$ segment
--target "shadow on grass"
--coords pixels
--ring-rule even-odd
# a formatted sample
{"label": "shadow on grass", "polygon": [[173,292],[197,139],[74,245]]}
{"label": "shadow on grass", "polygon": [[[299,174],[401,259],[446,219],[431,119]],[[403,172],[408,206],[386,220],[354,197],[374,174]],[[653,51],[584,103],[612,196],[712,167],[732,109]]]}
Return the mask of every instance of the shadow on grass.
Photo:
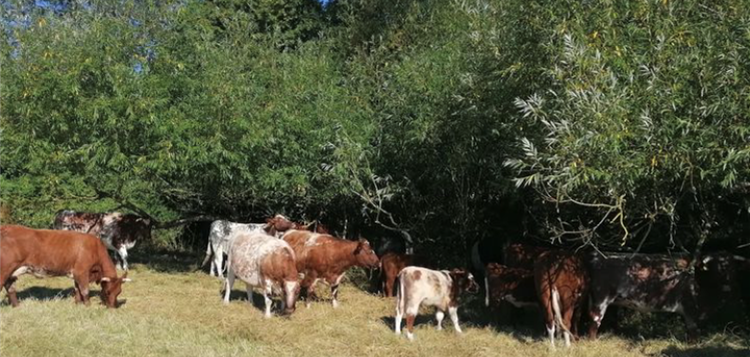
{"label": "shadow on grass", "polygon": [[[427,325],[430,327],[436,328],[436,321],[434,315],[420,314],[415,318],[414,327],[422,325]],[[395,329],[395,316],[382,316],[381,321],[391,330]],[[446,328],[449,324],[452,328],[452,323],[446,313],[446,317],[443,321],[443,327]],[[406,320],[405,315],[402,321],[402,329],[405,330],[406,328]]]}
{"label": "shadow on grass", "polygon": [[[72,298],[74,290],[73,286],[64,289],[33,286],[19,291],[18,290],[17,295],[19,302],[23,303],[23,300],[31,298],[39,300],[52,300],[58,298]],[[7,304],[7,298],[5,302]]]}
{"label": "shadow on grass", "polygon": [[[265,303],[263,295],[261,293],[254,291],[252,296],[252,300],[251,305],[255,308],[262,312],[266,311],[265,310]],[[229,301],[242,301],[247,303],[247,295],[246,291],[233,289],[230,293],[230,297]],[[277,313],[281,306],[281,302],[278,297],[272,295],[273,302],[272,309],[272,313]],[[304,306],[302,301],[297,301],[297,308],[299,308],[301,303],[303,307]],[[223,302],[224,293],[222,289],[221,294],[221,298]],[[240,282],[240,286],[244,284]]]}
{"label": "shadow on grass", "polygon": [[[73,299],[74,289],[73,287],[63,289],[59,288],[51,288],[34,286],[18,291],[17,295],[19,303],[23,304],[25,300],[32,299],[40,301],[48,301],[56,299]],[[100,295],[102,290],[89,290],[89,299],[91,304],[96,304],[101,302]],[[0,306],[9,306],[10,304],[6,294],[0,302]],[[118,307],[126,304],[127,300],[125,299],[117,299],[117,305]]]}
{"label": "shadow on grass", "polygon": [[199,270],[208,270],[201,269],[200,265],[204,257],[204,253],[191,252],[187,251],[175,251],[151,248],[142,250],[135,250],[128,256],[128,262],[131,266],[135,264],[142,264],[155,271],[166,273],[178,273],[193,272]]}
{"label": "shadow on grass", "polygon": [[745,357],[750,356],[750,348],[736,348],[728,346],[717,346],[695,347],[686,347],[684,348],[675,346],[671,346],[660,352],[661,354],[667,357],[702,357],[706,356],[737,357]]}

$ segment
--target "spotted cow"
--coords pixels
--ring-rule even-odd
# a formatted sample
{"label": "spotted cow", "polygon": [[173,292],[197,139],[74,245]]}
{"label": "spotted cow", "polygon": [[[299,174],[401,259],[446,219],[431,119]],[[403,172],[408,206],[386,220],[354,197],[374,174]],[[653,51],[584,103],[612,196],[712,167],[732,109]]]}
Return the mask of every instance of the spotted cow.
{"label": "spotted cow", "polygon": [[295,224],[282,215],[277,215],[266,220],[266,223],[237,223],[224,220],[216,220],[211,224],[207,247],[206,254],[201,266],[205,266],[208,261],[212,258],[209,272],[211,276],[223,277],[224,268],[224,255],[228,253],[233,240],[240,234],[246,234],[256,232],[261,232],[279,237],[286,231],[295,227]]}
{"label": "spotted cow", "polygon": [[152,223],[150,219],[133,214],[125,214],[117,212],[101,213],[78,212],[70,210],[63,210],[56,213],[52,229],[61,230],[67,230],[91,234],[99,237],[108,249],[114,251],[118,267],[128,271],[128,249],[132,249],[138,240],[149,240],[151,236]]}
{"label": "spotted cow", "polygon": [[587,258],[591,277],[591,289],[589,313],[592,321],[589,331],[590,338],[596,338],[599,327],[609,306],[614,305],[646,312],[661,311],[681,314],[687,327],[689,341],[695,341],[698,335],[698,323],[714,313],[719,307],[726,305],[736,297],[738,280],[734,267],[735,257],[727,253],[714,253],[706,254],[690,269],[691,257],[647,254],[610,254],[606,257],[593,253]]}
{"label": "spotted cow", "polygon": [[397,299],[395,323],[395,333],[400,336],[402,319],[406,316],[407,330],[406,335],[409,340],[413,340],[413,332],[414,322],[421,305],[437,307],[436,317],[438,330],[442,330],[442,321],[447,310],[458,334],[463,333],[459,325],[457,312],[461,293],[465,291],[476,293],[479,288],[474,279],[472,274],[462,269],[455,269],[451,271],[439,271],[418,267],[405,267],[399,274],[399,288],[397,294]]}
{"label": "spotted cow", "polygon": [[271,295],[275,293],[282,296],[282,309],[285,314],[290,314],[295,311],[296,300],[300,289],[294,253],[290,246],[284,241],[268,235],[262,232],[252,232],[250,233],[241,233],[233,240],[228,257],[227,276],[225,282],[224,303],[228,303],[231,291],[236,277],[245,282],[249,302],[252,302],[252,288],[257,286],[261,289],[265,303],[265,318],[271,317]]}

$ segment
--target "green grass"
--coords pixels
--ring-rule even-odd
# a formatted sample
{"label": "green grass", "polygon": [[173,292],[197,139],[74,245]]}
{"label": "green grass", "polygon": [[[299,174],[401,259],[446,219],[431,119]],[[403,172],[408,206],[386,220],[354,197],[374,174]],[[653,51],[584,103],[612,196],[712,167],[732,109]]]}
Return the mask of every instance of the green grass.
{"label": "green grass", "polygon": [[[39,279],[23,276],[17,283],[22,306],[13,309],[4,301],[0,309],[0,354],[4,357],[105,355],[112,356],[311,356],[551,356],[658,356],[681,357],[704,356],[750,356],[749,342],[729,334],[706,335],[698,345],[688,345],[666,332],[663,337],[645,340],[604,335],[599,341],[581,341],[569,349],[559,347],[553,352],[542,335],[542,329],[498,329],[486,323],[488,314],[476,300],[460,313],[465,334],[457,337],[447,317],[445,331],[435,331],[431,310],[426,311],[415,331],[416,341],[410,342],[393,334],[394,301],[363,292],[352,284],[346,284],[340,293],[341,307],[333,310],[328,301],[314,303],[309,310],[298,304],[298,311],[290,318],[277,317],[265,320],[260,309],[245,302],[244,283],[237,283],[229,306],[223,305],[219,294],[221,280],[193,270],[200,257],[154,254],[149,265],[135,264],[129,275],[134,280],[125,286],[120,299],[125,304],[116,310],[106,310],[96,296],[89,307],[75,305],[70,296],[72,281],[66,278]],[[95,294],[99,287],[92,285]]]}

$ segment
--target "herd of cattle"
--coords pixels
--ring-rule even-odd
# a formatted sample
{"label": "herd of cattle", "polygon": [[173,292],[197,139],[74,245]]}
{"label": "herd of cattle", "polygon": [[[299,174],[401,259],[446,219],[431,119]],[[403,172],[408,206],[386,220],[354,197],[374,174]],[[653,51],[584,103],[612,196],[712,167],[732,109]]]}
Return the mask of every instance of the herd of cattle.
{"label": "herd of cattle", "polygon": [[[698,325],[723,305],[739,302],[740,279],[750,273],[750,264],[746,258],[725,252],[706,253],[694,260],[691,256],[580,252],[510,243],[504,249],[500,262],[483,263],[473,272],[484,277],[485,305],[495,307],[506,303],[518,307],[539,307],[553,347],[556,335],[563,335],[566,345],[577,336],[579,322],[589,323],[588,336],[595,339],[609,305],[646,311],[665,311],[681,314],[687,326],[689,341],[697,337]],[[413,339],[414,321],[421,306],[436,306],[437,329],[442,329],[442,321],[447,310],[457,332],[461,333],[457,312],[462,293],[480,291],[473,274],[465,269],[441,270],[428,269],[430,260],[391,251],[379,257],[364,238],[354,241],[333,237],[322,224],[300,225],[279,214],[263,223],[251,224],[216,221],[211,225],[204,265],[211,260],[209,274],[222,277],[225,272],[223,301],[227,303],[236,278],[246,283],[248,298],[252,302],[253,288],[258,288],[264,296],[266,317],[271,317],[272,295],[281,295],[281,313],[293,314],[298,297],[308,306],[315,297],[315,284],[322,280],[330,286],[333,307],[338,307],[338,288],[346,271],[353,267],[379,268],[383,292],[388,298],[397,292],[395,331],[400,335],[402,320],[405,316],[407,338]],[[55,218],[52,231],[13,225],[0,226],[0,286],[5,287],[12,307],[19,305],[13,283],[23,274],[32,274],[38,277],[66,275],[74,279],[74,297],[76,302],[88,304],[89,282],[101,284],[101,298],[106,307],[117,307],[117,299],[127,278],[127,251],[139,240],[151,237],[151,221],[132,214],[109,213],[101,214],[60,211]],[[119,266],[126,271],[120,278],[107,250],[113,250]]]}

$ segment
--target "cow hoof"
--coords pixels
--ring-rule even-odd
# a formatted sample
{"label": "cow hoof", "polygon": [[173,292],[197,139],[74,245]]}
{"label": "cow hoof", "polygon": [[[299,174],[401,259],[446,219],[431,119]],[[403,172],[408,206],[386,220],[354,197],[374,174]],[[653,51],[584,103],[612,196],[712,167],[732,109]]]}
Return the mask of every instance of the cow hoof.
{"label": "cow hoof", "polygon": [[338,302],[334,300],[332,303],[332,306],[334,309],[339,307],[339,306]]}

